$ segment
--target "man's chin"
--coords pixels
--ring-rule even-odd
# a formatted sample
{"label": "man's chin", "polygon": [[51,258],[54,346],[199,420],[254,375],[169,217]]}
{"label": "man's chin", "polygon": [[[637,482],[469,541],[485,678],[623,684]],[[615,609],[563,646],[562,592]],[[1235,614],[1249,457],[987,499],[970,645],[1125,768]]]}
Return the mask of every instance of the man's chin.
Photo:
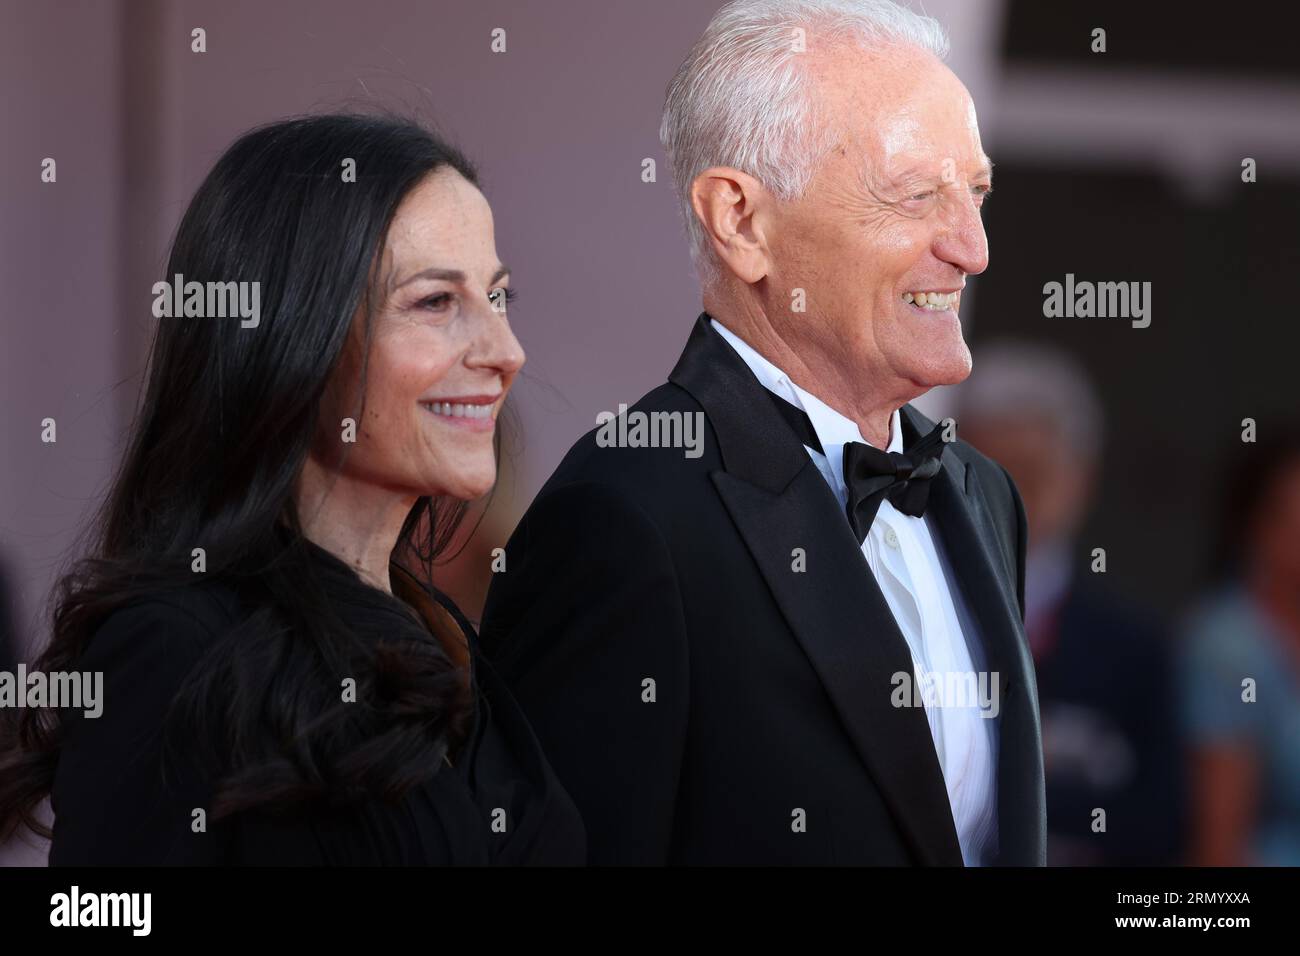
{"label": "man's chin", "polygon": [[972,363],[970,351],[963,343],[959,349],[952,350],[950,354],[942,356],[929,356],[927,361],[922,361],[911,379],[921,389],[927,391],[936,387],[960,384],[968,378],[972,370]]}

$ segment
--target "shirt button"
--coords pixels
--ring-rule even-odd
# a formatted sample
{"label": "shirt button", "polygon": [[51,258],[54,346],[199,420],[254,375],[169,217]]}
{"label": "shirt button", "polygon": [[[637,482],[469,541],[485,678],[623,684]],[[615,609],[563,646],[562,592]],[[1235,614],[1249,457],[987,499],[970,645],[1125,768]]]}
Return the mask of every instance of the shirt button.
{"label": "shirt button", "polygon": [[892,527],[886,527],[884,534],[884,539],[887,545],[892,548],[897,549],[899,548],[899,539],[897,534]]}

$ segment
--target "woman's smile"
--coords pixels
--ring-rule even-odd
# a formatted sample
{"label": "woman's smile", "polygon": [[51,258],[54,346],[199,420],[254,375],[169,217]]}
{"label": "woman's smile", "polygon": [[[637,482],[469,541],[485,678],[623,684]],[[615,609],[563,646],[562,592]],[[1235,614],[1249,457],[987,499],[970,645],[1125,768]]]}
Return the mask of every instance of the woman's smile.
{"label": "woman's smile", "polygon": [[494,429],[498,403],[504,395],[503,391],[494,395],[482,395],[450,397],[431,401],[420,401],[421,406],[443,423],[452,427],[481,432],[490,432]]}

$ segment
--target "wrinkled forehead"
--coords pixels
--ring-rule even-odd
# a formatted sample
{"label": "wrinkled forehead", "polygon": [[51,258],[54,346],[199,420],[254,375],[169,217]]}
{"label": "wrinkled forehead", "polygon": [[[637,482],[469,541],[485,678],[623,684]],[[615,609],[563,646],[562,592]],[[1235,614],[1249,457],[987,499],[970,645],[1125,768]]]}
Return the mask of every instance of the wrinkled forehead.
{"label": "wrinkled forehead", "polygon": [[820,57],[813,70],[819,117],[831,141],[866,159],[883,175],[898,175],[911,165],[950,158],[963,167],[983,164],[987,159],[981,147],[975,106],[963,83],[936,57],[924,50],[900,46],[871,53],[847,45],[833,53]]}

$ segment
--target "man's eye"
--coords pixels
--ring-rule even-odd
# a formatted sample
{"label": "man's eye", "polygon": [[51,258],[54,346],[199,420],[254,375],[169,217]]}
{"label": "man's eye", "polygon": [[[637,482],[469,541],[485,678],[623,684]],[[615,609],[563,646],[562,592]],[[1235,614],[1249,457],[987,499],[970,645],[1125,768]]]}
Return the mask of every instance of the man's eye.
{"label": "man's eye", "polygon": [[927,199],[934,195],[933,191],[926,191],[909,197],[910,200],[915,201],[919,201]]}
{"label": "man's eye", "polygon": [[492,290],[489,294],[489,300],[492,304],[494,308],[500,311],[504,310],[509,303],[515,300],[517,294],[512,288],[499,288]]}

